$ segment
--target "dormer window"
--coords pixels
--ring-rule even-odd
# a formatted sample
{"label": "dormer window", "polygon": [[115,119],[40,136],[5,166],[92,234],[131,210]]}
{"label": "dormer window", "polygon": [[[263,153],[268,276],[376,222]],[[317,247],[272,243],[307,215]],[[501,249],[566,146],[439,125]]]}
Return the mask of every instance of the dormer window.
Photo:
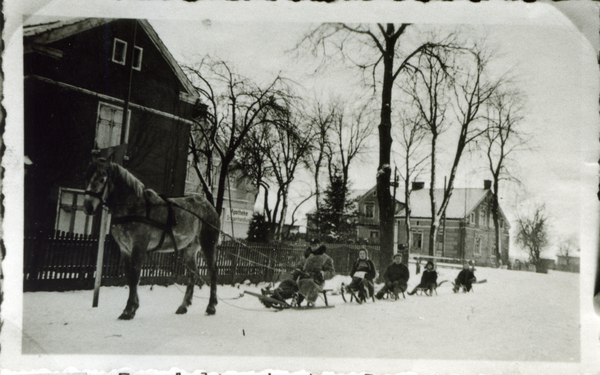
{"label": "dormer window", "polygon": [[124,41],[116,38],[114,40],[113,48],[112,61],[119,64],[124,65],[125,65],[126,58],[127,42]]}

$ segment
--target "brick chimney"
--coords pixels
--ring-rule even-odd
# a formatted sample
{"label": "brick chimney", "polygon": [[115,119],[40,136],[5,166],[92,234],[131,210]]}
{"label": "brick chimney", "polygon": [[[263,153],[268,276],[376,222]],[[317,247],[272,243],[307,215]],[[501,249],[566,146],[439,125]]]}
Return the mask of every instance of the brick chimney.
{"label": "brick chimney", "polygon": [[425,183],[420,181],[413,181],[412,184],[412,190],[414,191],[423,189],[425,185]]}
{"label": "brick chimney", "polygon": [[490,180],[484,180],[484,188],[485,190],[489,190],[491,189],[492,181]]}

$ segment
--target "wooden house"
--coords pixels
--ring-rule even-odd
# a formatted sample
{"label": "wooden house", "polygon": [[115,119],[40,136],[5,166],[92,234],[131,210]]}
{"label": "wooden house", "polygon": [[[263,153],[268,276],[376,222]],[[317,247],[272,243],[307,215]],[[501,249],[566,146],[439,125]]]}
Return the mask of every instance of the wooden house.
{"label": "wooden house", "polygon": [[[23,26],[24,56],[24,118],[25,156],[32,162],[26,167],[25,186],[25,235],[56,230],[89,235],[94,229],[93,221],[84,215],[82,208],[85,169],[90,161],[90,152],[97,144],[100,148],[128,144],[123,164],[148,187],[168,196],[184,195],[190,120],[203,116],[204,107],[199,103],[195,89],[148,21],[127,19],[32,19]],[[128,102],[128,122],[123,125],[123,110]]]}
{"label": "wooden house", "polygon": [[[492,214],[492,194],[490,190],[491,182],[486,180],[482,188],[455,188],[453,192],[445,213],[445,218],[441,220],[438,232],[435,256],[440,256],[461,259],[473,259],[477,264],[486,265],[497,265],[501,259],[505,265],[508,260],[510,226],[506,217],[500,207],[500,252],[495,249],[495,232]],[[428,255],[431,218],[430,190],[414,184],[410,198],[412,243],[411,248],[411,253]],[[406,215],[403,210],[396,217],[399,244],[407,244],[406,225]],[[434,189],[437,202],[442,202],[443,196],[443,189]]]}

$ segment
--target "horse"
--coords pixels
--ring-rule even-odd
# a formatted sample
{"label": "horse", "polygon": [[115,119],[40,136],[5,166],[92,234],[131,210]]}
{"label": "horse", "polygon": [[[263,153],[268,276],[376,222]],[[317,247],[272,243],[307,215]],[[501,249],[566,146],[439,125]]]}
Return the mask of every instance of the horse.
{"label": "horse", "polygon": [[125,265],[127,283],[129,287],[129,295],[126,306],[119,319],[124,320],[133,319],[139,306],[137,290],[143,261],[146,253],[180,251],[187,268],[191,271],[183,301],[176,311],[176,314],[185,314],[192,303],[195,276],[197,272],[196,256],[200,249],[208,267],[210,279],[210,297],[206,312],[209,315],[215,314],[218,301],[216,290],[217,282],[216,247],[218,241],[220,220],[218,214],[214,208],[203,196],[196,194],[178,198],[164,198],[151,189],[145,189],[145,185],[124,168],[115,163],[102,158],[97,158],[88,165],[85,176],[86,187],[84,205],[84,210],[87,215],[94,215],[103,204],[107,207],[112,216],[110,232],[119,246]]}

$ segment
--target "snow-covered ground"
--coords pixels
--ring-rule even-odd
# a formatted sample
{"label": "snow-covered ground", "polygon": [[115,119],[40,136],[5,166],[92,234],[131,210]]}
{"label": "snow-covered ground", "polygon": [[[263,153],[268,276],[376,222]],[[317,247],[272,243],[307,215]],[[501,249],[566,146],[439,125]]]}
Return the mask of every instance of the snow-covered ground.
{"label": "snow-covered ground", "polygon": [[[287,310],[277,312],[262,306],[256,298],[241,293],[245,290],[258,292],[263,285],[219,286],[219,300],[216,316],[206,316],[204,312],[209,291],[207,287],[196,289],[194,302],[186,315],[176,315],[175,311],[183,298],[184,286],[140,287],[140,307],[133,321],[117,321],[126,301],[128,292],[126,287],[101,288],[99,308],[92,308],[92,291],[24,293],[22,354],[72,354],[161,355],[327,357],[399,359],[535,361],[552,362],[578,362],[580,358],[579,307],[579,275],[559,272],[543,274],[484,268],[479,268],[476,273],[479,280],[487,279],[487,283],[474,285],[474,293],[452,293],[450,282],[440,286],[437,296],[408,296],[398,301],[383,300],[365,304],[345,303],[339,294],[328,298],[335,308],[307,311]],[[458,271],[452,269],[439,269],[439,280],[452,280]],[[337,289],[349,277],[338,276],[327,282],[326,288]],[[409,288],[417,284],[420,278],[411,266]]]}

